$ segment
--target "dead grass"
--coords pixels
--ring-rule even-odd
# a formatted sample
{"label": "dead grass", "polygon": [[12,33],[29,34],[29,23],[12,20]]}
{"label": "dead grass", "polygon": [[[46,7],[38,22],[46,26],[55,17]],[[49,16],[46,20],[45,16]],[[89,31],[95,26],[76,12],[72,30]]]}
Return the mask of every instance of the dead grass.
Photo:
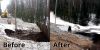
{"label": "dead grass", "polygon": [[[63,34],[59,36],[57,33],[53,32],[50,34],[50,38],[51,46],[52,48],[50,49],[55,50],[80,50],[90,48],[92,45],[92,41],[91,40],[83,39],[80,38],[71,33],[61,33]],[[56,47],[52,47],[55,42],[69,43],[70,45],[70,47],[60,47],[62,48]]]}

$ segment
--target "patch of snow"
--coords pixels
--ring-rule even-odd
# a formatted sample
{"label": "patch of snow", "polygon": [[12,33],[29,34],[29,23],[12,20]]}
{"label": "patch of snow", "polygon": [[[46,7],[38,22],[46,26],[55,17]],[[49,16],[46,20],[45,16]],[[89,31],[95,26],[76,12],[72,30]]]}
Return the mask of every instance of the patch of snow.
{"label": "patch of snow", "polygon": [[26,30],[33,30],[35,32],[41,32],[40,28],[34,23],[22,22],[17,22],[17,29]]}
{"label": "patch of snow", "polygon": [[70,25],[70,26],[74,26],[74,24],[67,22],[63,20],[58,17],[57,18],[53,12],[50,12],[50,21],[51,23],[55,23],[55,17],[56,19],[56,24],[67,26]]}
{"label": "patch of snow", "polygon": [[100,34],[100,30],[90,30],[90,32],[95,32],[99,34]]}
{"label": "patch of snow", "polygon": [[17,23],[20,23],[25,22],[19,18],[16,18]]}
{"label": "patch of snow", "polygon": [[6,24],[0,23],[0,28],[5,29],[9,29],[15,31],[15,25],[11,24]]}
{"label": "patch of snow", "polygon": [[3,30],[8,29],[15,31],[15,25],[11,24],[8,24],[0,23],[0,35],[6,35],[5,31]]}
{"label": "patch of snow", "polygon": [[94,26],[93,20],[94,22],[96,15],[97,14],[92,13],[90,15],[89,13],[90,20],[88,24],[90,26]]}

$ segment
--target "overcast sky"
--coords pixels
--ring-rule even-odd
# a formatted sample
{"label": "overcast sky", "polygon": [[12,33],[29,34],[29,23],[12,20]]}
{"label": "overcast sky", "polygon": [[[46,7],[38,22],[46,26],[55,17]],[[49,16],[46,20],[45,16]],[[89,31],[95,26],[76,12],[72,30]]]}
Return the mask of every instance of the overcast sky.
{"label": "overcast sky", "polygon": [[8,4],[9,4],[11,0],[2,0],[1,2],[1,6],[2,12],[6,9]]}

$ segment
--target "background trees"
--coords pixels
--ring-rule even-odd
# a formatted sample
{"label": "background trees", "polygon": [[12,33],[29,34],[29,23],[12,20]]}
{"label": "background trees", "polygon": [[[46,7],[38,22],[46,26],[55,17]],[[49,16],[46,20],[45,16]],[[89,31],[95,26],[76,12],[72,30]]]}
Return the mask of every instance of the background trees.
{"label": "background trees", "polygon": [[[49,4],[47,4],[49,2],[49,0],[42,0],[42,1],[41,0],[25,0],[23,1],[23,0],[16,0],[17,1],[13,0],[11,2],[10,5],[8,6],[8,11],[11,15],[14,16],[15,12],[16,11],[16,17],[21,18],[22,20],[33,23],[33,22],[39,22],[39,21],[42,22],[43,20],[47,20],[45,18],[48,17],[47,13],[48,14],[48,10],[47,10],[49,6],[48,6]],[[15,2],[17,3],[15,4]],[[16,9],[16,10],[15,10]],[[45,22],[46,22],[46,21]]]}
{"label": "background trees", "polygon": [[[78,24],[85,26],[89,24],[88,23],[91,19],[90,18],[92,17],[89,17],[89,14],[93,13],[96,14],[96,18],[95,16],[96,20],[94,22],[97,26],[100,22],[100,16],[99,18],[100,14],[99,16],[100,12],[100,5],[99,7],[100,1],[98,0],[58,0],[57,4],[58,2],[57,7],[57,14],[56,12],[57,16],[58,16],[62,18],[63,20]],[[50,1],[50,10],[53,11],[55,10],[55,2],[57,1],[51,0]]]}

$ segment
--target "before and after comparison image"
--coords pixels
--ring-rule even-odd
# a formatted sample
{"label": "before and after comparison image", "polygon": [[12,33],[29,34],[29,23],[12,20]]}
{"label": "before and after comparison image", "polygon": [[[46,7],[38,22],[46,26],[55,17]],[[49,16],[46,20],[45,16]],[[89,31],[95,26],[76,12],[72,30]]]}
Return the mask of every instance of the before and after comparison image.
{"label": "before and after comparison image", "polygon": [[0,50],[100,50],[100,0],[0,0]]}

